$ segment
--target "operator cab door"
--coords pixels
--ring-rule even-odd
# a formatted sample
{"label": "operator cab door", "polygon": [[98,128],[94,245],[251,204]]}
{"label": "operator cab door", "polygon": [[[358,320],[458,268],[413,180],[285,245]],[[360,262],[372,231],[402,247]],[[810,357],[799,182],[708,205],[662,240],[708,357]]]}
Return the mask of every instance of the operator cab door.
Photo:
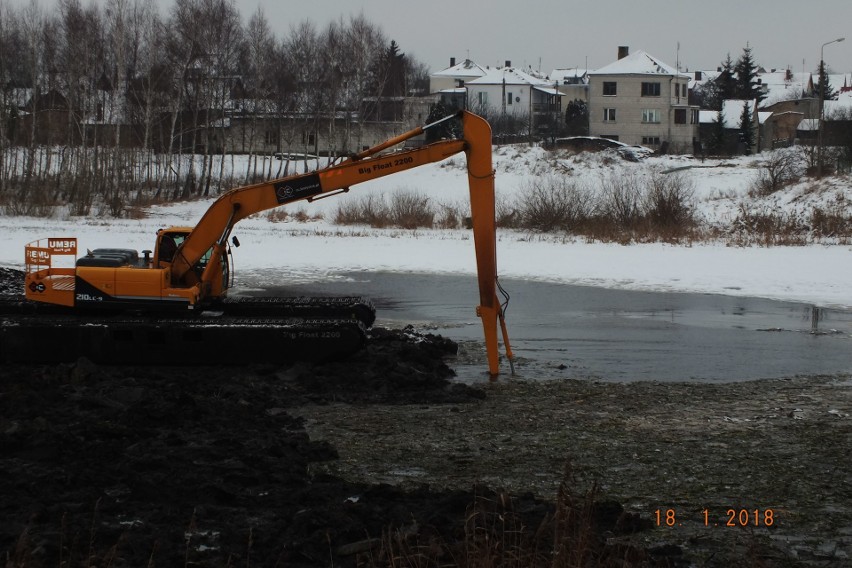
{"label": "operator cab door", "polygon": [[154,256],[154,267],[163,268],[170,266],[174,258],[175,253],[185,240],[188,234],[186,231],[164,230],[158,232],[157,244]]}
{"label": "operator cab door", "polygon": [[[170,267],[176,254],[190,233],[190,229],[161,229],[158,234],[153,266],[162,269]],[[225,254],[221,255],[221,269],[215,272],[213,280],[210,284],[210,289],[205,295],[221,296],[229,286],[230,272],[230,246],[226,245]],[[192,268],[191,273],[185,281],[187,285],[199,281],[212,257],[213,249],[212,246],[198,261]]]}

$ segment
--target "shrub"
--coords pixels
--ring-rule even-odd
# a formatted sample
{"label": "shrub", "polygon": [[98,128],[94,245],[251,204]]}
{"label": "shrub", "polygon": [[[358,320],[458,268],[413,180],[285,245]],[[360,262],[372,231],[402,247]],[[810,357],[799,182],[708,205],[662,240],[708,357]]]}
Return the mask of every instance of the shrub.
{"label": "shrub", "polygon": [[[520,228],[520,216],[517,207],[518,199],[513,200],[509,200],[503,197],[498,196],[496,200],[495,206],[496,226],[503,228]],[[469,228],[467,220],[466,221],[466,228]]]}
{"label": "shrub", "polygon": [[524,228],[539,231],[552,231],[556,230],[573,231],[588,218],[590,211],[589,201],[585,192],[574,181],[564,177],[553,176],[543,178],[537,182],[529,182],[516,207],[519,219],[519,224]]}
{"label": "shrub", "polygon": [[613,222],[622,230],[629,230],[637,228],[644,217],[647,202],[643,195],[641,184],[638,177],[634,174],[613,173],[602,180],[601,193],[600,213]]}
{"label": "shrub", "polygon": [[434,225],[443,229],[456,229],[462,227],[465,219],[469,215],[463,206],[455,204],[439,204],[439,211]]}
{"label": "shrub", "polygon": [[732,235],[736,244],[747,245],[755,243],[763,246],[778,245],[801,245],[807,243],[807,235],[809,228],[798,215],[790,214],[774,209],[758,209],[745,204],[741,204],[737,215],[732,224]]}
{"label": "shrub", "polygon": [[824,207],[814,206],[809,219],[812,233],[815,238],[835,238],[845,243],[852,235],[852,211],[850,211],[850,203],[844,198],[842,193],[838,193],[837,197],[834,202]]}
{"label": "shrub", "polygon": [[383,199],[372,194],[368,194],[355,201],[350,201],[339,205],[335,214],[335,223],[344,225],[353,224],[365,224],[375,228],[380,228],[390,226],[390,211]]}
{"label": "shrub", "polygon": [[401,193],[394,193],[391,198],[390,212],[392,224],[397,227],[406,229],[427,228],[431,228],[433,225],[435,214],[431,208],[429,202],[429,198],[417,192],[403,192]]}
{"label": "shrub", "polygon": [[365,196],[358,200],[339,205],[335,213],[335,224],[365,224],[375,228],[381,228],[393,226],[409,229],[425,227],[430,229],[434,224],[435,212],[430,203],[429,198],[415,192],[404,192],[393,194],[389,205],[383,197],[370,194]]}
{"label": "shrub", "polygon": [[691,179],[680,172],[666,174],[656,171],[651,174],[646,195],[645,207],[650,225],[653,230],[674,236],[683,234],[695,225],[694,214],[695,207],[694,192],[694,185]]}
{"label": "shrub", "polygon": [[775,192],[798,179],[804,174],[806,167],[804,155],[801,151],[790,149],[779,149],[770,152],[758,171],[751,185],[749,193],[754,196],[765,196]]}

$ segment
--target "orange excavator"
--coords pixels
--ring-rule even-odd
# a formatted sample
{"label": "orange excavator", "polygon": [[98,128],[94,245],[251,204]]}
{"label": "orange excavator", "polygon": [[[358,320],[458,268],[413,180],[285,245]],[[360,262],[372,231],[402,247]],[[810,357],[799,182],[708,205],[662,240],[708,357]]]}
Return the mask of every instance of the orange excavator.
{"label": "orange excavator", "polygon": [[[0,354],[7,362],[23,356],[23,327],[50,345],[40,355],[60,360],[84,355],[111,363],[139,352],[139,345],[161,346],[162,359],[178,364],[187,353],[186,343],[195,341],[198,346],[221,348],[250,361],[255,359],[250,347],[275,341],[283,358],[299,358],[313,352],[319,358],[338,356],[357,348],[376,315],[371,303],[360,298],[226,298],[231,281],[229,236],[237,223],[248,216],[301,200],[311,201],[349,191],[349,187],[440,160],[462,152],[466,154],[480,301],[475,311],[482,320],[490,375],[499,374],[498,325],[501,331],[507,358],[512,361],[503,308],[497,296],[494,172],[492,167],[491,130],[486,120],[465,110],[456,114],[415,129],[352,156],[342,162],[316,171],[233,189],[217,198],[194,227],[175,227],[159,230],[153,251],[145,250],[141,258],[134,249],[109,248],[95,249],[78,258],[76,238],[48,238],[31,243],[26,247],[25,306],[5,330],[17,325],[18,333],[3,333]],[[449,120],[461,120],[462,138],[442,140],[419,147],[392,151],[388,150]],[[238,334],[249,351],[228,348]]]}

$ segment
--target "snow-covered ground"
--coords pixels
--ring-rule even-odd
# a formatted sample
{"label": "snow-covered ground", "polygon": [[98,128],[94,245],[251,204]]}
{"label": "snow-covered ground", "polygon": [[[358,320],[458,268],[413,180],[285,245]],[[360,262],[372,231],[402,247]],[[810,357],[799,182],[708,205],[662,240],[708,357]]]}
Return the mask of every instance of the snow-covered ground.
{"label": "snow-covered ground", "polygon": [[[498,269],[502,277],[651,291],[656,290],[714,293],[807,302],[822,306],[852,307],[852,245],[820,244],[792,247],[735,247],[720,243],[686,245],[585,243],[582,239],[499,230]],[[442,162],[354,187],[348,195],[287,207],[290,212],[304,209],[309,215],[323,218],[306,222],[275,221],[263,214],[240,223],[234,231],[243,245],[234,251],[237,270],[256,274],[266,270],[287,274],[294,281],[319,280],[353,270],[474,274],[474,250],[469,230],[403,230],[333,225],[334,212],[342,204],[370,193],[388,195],[401,191],[419,192],[437,203],[464,206],[468,197],[463,155]],[[725,223],[733,219],[742,203],[785,212],[803,210],[815,204],[826,207],[852,200],[849,176],[797,184],[760,201],[747,196],[762,156],[703,161],[685,157],[652,157],[637,163],[622,160],[613,152],[555,158],[539,148],[505,146],[494,149],[498,199],[510,200],[527,190],[536,178],[559,172],[591,183],[603,176],[683,168],[682,174],[693,182],[698,213],[710,222]],[[0,265],[22,267],[24,245],[39,238],[77,236],[80,250],[102,247],[153,248],[156,229],[172,225],[195,225],[210,202],[200,201],[152,206],[143,219],[80,218],[59,214],[54,218],[0,217],[0,228],[7,236],[0,243]],[[232,161],[237,172],[246,165],[239,158]]]}

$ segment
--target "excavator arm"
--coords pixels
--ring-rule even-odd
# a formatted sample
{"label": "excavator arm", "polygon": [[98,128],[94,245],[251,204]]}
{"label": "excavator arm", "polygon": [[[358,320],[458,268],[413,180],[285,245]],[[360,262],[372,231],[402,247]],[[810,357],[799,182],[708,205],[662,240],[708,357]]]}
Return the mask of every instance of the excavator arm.
{"label": "excavator arm", "polygon": [[[466,111],[410,131],[353,156],[340,164],[313,172],[229,190],[216,200],[177,250],[171,265],[171,282],[174,287],[199,286],[199,297],[205,298],[222,256],[226,254],[226,241],[236,223],[250,215],[301,200],[310,201],[327,196],[333,192],[346,191],[352,186],[438,161],[462,152],[466,153],[480,300],[477,312],[483,323],[490,373],[496,376],[499,364],[497,328],[499,321],[508,360],[512,359],[503,313],[497,294],[495,205],[494,174],[491,157],[491,128],[485,119]],[[382,154],[386,150],[454,118],[462,120],[462,139],[440,141],[417,148]],[[212,255],[200,277],[193,271],[193,267],[210,250]]]}

